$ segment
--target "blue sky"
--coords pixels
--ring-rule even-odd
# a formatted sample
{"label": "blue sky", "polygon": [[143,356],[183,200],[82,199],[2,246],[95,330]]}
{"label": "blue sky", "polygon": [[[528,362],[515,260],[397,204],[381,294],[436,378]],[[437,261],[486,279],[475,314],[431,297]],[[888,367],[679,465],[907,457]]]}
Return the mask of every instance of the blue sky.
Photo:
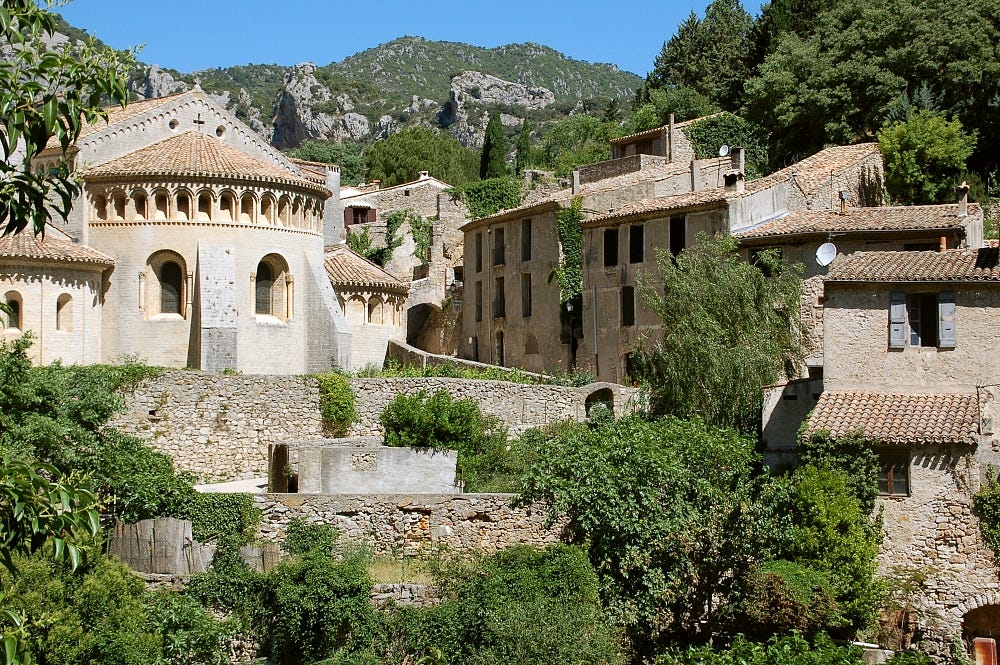
{"label": "blue sky", "polygon": [[[692,10],[702,14],[709,0],[612,2],[588,0],[550,2],[544,0],[438,3],[415,0],[347,1],[328,0],[173,0],[164,3],[147,0],[74,0],[58,10],[74,26],[85,29],[118,49],[145,44],[139,60],[186,72],[218,66],[269,63],[288,65],[309,61],[324,65],[407,34],[434,40],[459,41],[486,47],[529,41],[549,46],[571,57],[592,62],[606,62],[645,76],[663,43]],[[759,13],[759,0],[743,0],[750,12]]]}

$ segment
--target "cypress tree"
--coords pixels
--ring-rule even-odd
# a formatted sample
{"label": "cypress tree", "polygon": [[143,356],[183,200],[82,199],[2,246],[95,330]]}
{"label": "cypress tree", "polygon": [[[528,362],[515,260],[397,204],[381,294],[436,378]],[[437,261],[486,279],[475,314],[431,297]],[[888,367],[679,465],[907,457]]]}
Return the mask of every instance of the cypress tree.
{"label": "cypress tree", "polygon": [[516,147],[515,167],[516,175],[520,176],[529,163],[530,151],[530,128],[526,119],[522,125],[520,133],[517,140]]}
{"label": "cypress tree", "polygon": [[495,111],[491,116],[486,128],[480,168],[480,179],[502,177],[507,175],[507,166],[506,162],[507,150],[506,140],[499,114]]}

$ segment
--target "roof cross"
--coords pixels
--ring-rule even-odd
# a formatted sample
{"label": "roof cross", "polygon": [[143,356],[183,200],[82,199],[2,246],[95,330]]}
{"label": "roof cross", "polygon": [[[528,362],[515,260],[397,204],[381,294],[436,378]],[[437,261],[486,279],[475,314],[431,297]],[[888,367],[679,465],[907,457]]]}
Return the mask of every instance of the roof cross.
{"label": "roof cross", "polygon": [[205,122],[201,117],[201,113],[197,113],[197,118],[192,122],[198,126],[199,132],[201,131],[202,127],[205,123]]}

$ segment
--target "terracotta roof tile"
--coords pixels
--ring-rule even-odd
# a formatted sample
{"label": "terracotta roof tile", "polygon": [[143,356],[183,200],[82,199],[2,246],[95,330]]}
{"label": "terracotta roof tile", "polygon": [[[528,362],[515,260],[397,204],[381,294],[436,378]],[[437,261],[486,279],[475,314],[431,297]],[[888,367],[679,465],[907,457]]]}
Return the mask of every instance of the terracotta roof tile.
{"label": "terracotta roof tile", "polygon": [[[851,232],[938,229],[960,229],[968,218],[958,218],[956,204],[898,207],[849,208],[843,215],[833,210],[795,210],[782,217],[739,232],[737,237],[749,239],[786,235],[797,235]],[[970,206],[969,217],[977,217],[981,212],[979,206]]]}
{"label": "terracotta roof tile", "polygon": [[[117,105],[105,107],[108,117],[108,121],[101,120],[92,124],[87,124],[82,127],[78,140],[83,139],[87,136],[106,127],[122,122],[177,98],[190,93],[189,91],[170,96],[152,99],[130,102],[123,108]],[[46,149],[60,147],[60,142],[53,136],[46,145]]]}
{"label": "terracotta roof tile", "polygon": [[271,181],[307,189],[317,193],[330,193],[324,187],[281,168],[249,155],[215,137],[192,131],[188,131],[127,154],[117,159],[97,165],[82,171],[82,177],[87,180],[107,179],[128,176],[183,177],[187,178],[218,177]]}
{"label": "terracotta roof tile", "polygon": [[883,445],[937,444],[974,444],[979,430],[979,413],[977,396],[973,394],[898,394],[855,392],[825,392],[821,396],[809,419],[804,436],[824,429],[836,438],[860,431],[872,442]]}
{"label": "terracotta roof tile", "polygon": [[346,245],[337,245],[326,248],[325,259],[325,268],[333,286],[350,286],[355,287],[378,288],[400,292],[408,291],[408,286],[375,264],[349,249]]}
{"label": "terracotta roof tile", "polygon": [[863,143],[854,145],[829,147],[802,160],[753,182],[759,187],[766,187],[789,179],[794,171],[796,181],[808,195],[821,186],[829,184],[831,173],[845,170],[874,155],[879,154],[878,143]]}
{"label": "terracotta roof tile", "polygon": [[114,259],[87,246],[75,243],[59,232],[47,232],[44,238],[34,235],[29,228],[20,233],[0,237],[0,259],[23,259],[90,264],[101,266],[114,266]]}
{"label": "terracotta roof tile", "polygon": [[[665,130],[669,129],[669,125],[665,125],[660,127],[651,129],[612,139],[611,143],[616,144],[624,143],[643,138],[657,136]],[[720,115],[724,112],[720,112],[705,116],[675,123],[673,128],[677,129],[686,127],[696,122]]]}
{"label": "terracotta roof tile", "polygon": [[1000,248],[987,247],[974,250],[957,249],[940,252],[924,251],[920,252],[886,251],[858,252],[836,258],[825,280],[830,281],[924,282],[955,281],[1000,281]]}

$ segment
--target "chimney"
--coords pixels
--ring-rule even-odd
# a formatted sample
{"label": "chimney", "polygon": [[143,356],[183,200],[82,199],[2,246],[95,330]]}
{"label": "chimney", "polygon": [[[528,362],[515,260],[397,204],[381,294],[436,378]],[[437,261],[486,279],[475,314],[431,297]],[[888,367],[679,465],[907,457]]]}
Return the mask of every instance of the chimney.
{"label": "chimney", "polygon": [[673,148],[674,130],[675,121],[673,112],[668,117],[667,151],[668,162],[673,162],[674,160]]}
{"label": "chimney", "polygon": [[741,147],[733,147],[730,154],[731,158],[731,169],[745,174],[745,148]]}
{"label": "chimney", "polygon": [[691,161],[691,191],[694,192],[700,191],[701,187],[701,163],[696,159]]}
{"label": "chimney", "polygon": [[575,196],[579,194],[581,186],[580,183],[580,174],[579,170],[574,170],[572,173],[572,195]]}
{"label": "chimney", "polygon": [[958,197],[958,204],[957,215],[960,219],[968,216],[968,195],[970,187],[966,181],[964,181],[957,187]]}
{"label": "chimney", "polygon": [[369,186],[369,191],[377,191],[380,189],[380,185],[381,181],[379,179],[375,179],[373,180],[372,180]]}
{"label": "chimney", "polygon": [[726,192],[739,193],[745,192],[745,176],[743,172],[734,170],[724,173],[725,190]]}
{"label": "chimney", "polygon": [[844,190],[840,190],[838,194],[840,205],[840,214],[845,216],[847,205],[847,192]]}
{"label": "chimney", "polygon": [[419,174],[419,180],[424,180],[429,178],[429,172],[427,171],[420,171]]}

